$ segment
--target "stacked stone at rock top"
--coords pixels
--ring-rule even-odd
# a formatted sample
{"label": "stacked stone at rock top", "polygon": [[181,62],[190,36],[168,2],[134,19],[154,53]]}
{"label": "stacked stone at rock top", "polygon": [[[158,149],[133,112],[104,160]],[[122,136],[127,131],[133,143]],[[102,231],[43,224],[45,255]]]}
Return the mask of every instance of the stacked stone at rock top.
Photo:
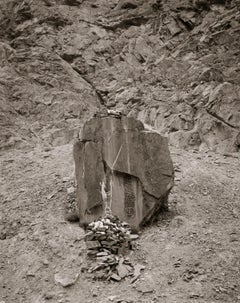
{"label": "stacked stone at rock top", "polygon": [[121,220],[126,222],[134,229],[138,230],[140,226],[152,220],[162,209],[167,208],[167,203],[168,195],[173,185],[174,174],[173,171],[173,166],[168,147],[167,139],[155,131],[145,129],[143,124],[139,121],[123,115],[119,115],[115,116],[107,112],[103,116],[98,115],[86,122],[81,130],[79,138],[74,145],[74,154],[77,185],[77,201],[80,223],[86,225],[104,215],[105,206],[101,193],[101,185],[103,181],[106,185],[107,192],[111,190],[111,212]]}

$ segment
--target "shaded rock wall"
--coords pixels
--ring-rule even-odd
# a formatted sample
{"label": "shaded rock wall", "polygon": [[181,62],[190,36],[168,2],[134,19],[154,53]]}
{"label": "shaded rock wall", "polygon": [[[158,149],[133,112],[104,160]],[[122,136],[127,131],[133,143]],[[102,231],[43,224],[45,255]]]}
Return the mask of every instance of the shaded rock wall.
{"label": "shaded rock wall", "polygon": [[119,1],[115,0],[81,1],[29,0],[20,1],[10,0],[0,2],[0,59],[0,99],[1,147],[42,144],[57,145],[69,142],[77,131],[78,127],[95,111],[102,107],[122,110],[123,112],[157,128],[163,135],[168,135],[172,144],[185,148],[211,149],[221,151],[238,151],[240,101],[239,76],[240,53],[239,11],[240,5],[239,0],[225,1],[192,1],[188,0],[168,1]]}

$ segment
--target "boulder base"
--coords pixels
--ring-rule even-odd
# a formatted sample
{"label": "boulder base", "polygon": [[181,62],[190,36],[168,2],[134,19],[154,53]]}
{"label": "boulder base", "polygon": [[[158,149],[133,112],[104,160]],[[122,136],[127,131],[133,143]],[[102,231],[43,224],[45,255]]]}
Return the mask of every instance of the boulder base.
{"label": "boulder base", "polygon": [[[80,138],[74,145],[74,156],[76,172],[77,186],[77,203],[79,214],[80,224],[87,224],[99,217],[104,215],[106,204],[111,207],[112,213],[117,216],[122,220],[128,222],[132,228],[137,229],[143,224],[146,223],[163,208],[167,208],[167,200],[169,192],[173,185],[174,176],[172,163],[168,147],[167,139],[156,132],[152,131],[146,130],[141,122],[132,118],[115,116],[111,116],[95,117],[85,123],[81,131]],[[102,194],[102,184],[104,184],[104,189],[108,193],[107,200],[103,199]]]}

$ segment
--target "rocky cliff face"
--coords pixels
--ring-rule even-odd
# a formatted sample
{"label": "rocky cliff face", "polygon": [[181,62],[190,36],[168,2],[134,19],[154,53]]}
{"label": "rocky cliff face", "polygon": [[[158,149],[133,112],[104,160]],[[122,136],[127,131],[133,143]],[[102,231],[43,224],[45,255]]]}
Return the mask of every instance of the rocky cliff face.
{"label": "rocky cliff face", "polygon": [[240,4],[239,0],[225,1],[196,1],[180,0],[176,1],[110,0],[64,0],[60,1],[50,0],[10,0],[0,2],[0,127],[1,148],[17,147],[40,144],[51,145],[60,145],[70,141],[81,124],[94,112],[101,108],[117,109],[156,128],[164,135],[168,135],[172,144],[185,148],[213,149],[219,151],[239,151],[240,145],[240,53]]}

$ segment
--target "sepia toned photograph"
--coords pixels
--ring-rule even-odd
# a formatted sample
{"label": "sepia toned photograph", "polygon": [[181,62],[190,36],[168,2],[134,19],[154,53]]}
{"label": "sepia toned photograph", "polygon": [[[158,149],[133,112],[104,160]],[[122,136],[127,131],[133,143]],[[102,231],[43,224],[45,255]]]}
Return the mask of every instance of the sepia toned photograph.
{"label": "sepia toned photograph", "polygon": [[0,303],[240,303],[240,0],[0,0]]}

